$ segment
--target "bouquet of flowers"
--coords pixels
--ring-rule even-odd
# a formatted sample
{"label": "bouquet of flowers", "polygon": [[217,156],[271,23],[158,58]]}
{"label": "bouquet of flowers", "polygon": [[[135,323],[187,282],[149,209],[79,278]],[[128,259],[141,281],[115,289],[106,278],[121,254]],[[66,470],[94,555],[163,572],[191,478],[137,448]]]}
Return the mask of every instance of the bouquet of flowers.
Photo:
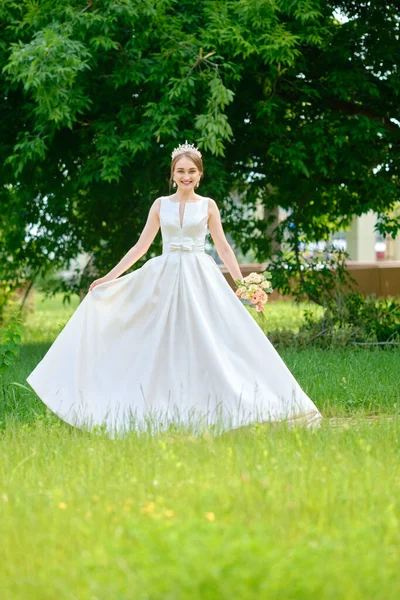
{"label": "bouquet of flowers", "polygon": [[252,272],[247,276],[241,279],[235,280],[235,284],[238,286],[235,293],[244,304],[249,304],[259,312],[265,310],[264,306],[268,300],[268,294],[273,292],[270,279],[272,274],[268,271],[264,271],[263,273]]}

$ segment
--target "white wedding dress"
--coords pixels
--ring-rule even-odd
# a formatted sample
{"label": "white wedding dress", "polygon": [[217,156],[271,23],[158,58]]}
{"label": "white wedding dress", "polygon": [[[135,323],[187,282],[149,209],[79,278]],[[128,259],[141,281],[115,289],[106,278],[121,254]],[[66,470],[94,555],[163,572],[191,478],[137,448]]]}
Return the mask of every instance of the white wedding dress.
{"label": "white wedding dress", "polygon": [[117,435],[131,429],[150,431],[163,430],[173,423],[190,427],[193,432],[206,429],[216,433],[261,421],[283,421],[314,427],[320,424],[323,416],[299,385],[262,330],[228,284],[214,260],[204,249],[208,215],[208,198],[185,204],[181,227],[178,203],[166,196],[161,198],[160,215],[163,253],[150,259],[141,267],[112,281],[100,284],[87,294],[43,358],[26,379],[43,402],[64,421],[83,430],[98,425],[104,431]]}

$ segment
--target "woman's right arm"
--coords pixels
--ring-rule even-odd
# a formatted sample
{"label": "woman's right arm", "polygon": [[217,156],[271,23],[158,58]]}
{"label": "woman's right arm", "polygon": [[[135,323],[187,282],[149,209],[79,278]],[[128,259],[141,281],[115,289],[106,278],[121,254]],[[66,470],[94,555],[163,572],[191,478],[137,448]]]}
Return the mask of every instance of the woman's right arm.
{"label": "woman's right arm", "polygon": [[113,280],[117,278],[140,259],[148,250],[157,235],[160,225],[159,212],[160,202],[160,198],[157,198],[153,203],[149,211],[147,221],[137,242],[126,254],[112,270],[103,277],[92,282],[89,288],[89,291],[93,289],[98,284]]}

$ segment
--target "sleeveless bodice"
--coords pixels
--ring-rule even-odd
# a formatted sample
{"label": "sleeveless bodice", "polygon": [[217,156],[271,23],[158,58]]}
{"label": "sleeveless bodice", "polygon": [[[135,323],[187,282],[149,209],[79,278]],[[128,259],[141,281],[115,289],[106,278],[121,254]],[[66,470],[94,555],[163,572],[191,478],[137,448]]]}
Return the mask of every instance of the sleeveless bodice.
{"label": "sleeveless bodice", "polygon": [[171,201],[168,196],[161,197],[160,210],[160,221],[163,249],[163,254],[172,251],[205,252],[205,239],[207,231],[208,209],[208,197],[195,202],[185,202],[181,227],[179,211],[180,207],[180,202]]}

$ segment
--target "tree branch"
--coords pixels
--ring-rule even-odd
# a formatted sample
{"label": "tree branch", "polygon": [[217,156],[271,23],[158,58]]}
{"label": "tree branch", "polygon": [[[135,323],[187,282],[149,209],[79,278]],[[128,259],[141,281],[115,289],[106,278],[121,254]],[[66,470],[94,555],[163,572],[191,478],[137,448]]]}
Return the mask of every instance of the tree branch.
{"label": "tree branch", "polygon": [[[327,105],[330,109],[346,113],[351,115],[362,114],[372,120],[377,120],[383,124],[384,128],[400,137],[400,127],[394,123],[393,123],[386,117],[363,105],[348,101],[342,100],[335,98],[324,97],[318,100],[322,103],[325,101]],[[278,89],[276,92],[282,98],[292,102],[300,99],[298,97],[290,92]],[[306,95],[306,92],[286,78],[282,80],[293,87],[299,94]],[[395,118],[400,122],[400,116]]]}
{"label": "tree branch", "polygon": [[[346,101],[337,99],[333,99],[330,101],[328,101],[328,105],[331,109],[340,111],[345,113],[353,115],[357,114],[361,114],[373,120],[377,120],[382,123],[385,128],[392,133],[397,134],[400,138],[400,127],[390,121],[387,117],[380,115],[371,109],[368,108],[361,105]],[[400,117],[396,120],[400,121]]]}

